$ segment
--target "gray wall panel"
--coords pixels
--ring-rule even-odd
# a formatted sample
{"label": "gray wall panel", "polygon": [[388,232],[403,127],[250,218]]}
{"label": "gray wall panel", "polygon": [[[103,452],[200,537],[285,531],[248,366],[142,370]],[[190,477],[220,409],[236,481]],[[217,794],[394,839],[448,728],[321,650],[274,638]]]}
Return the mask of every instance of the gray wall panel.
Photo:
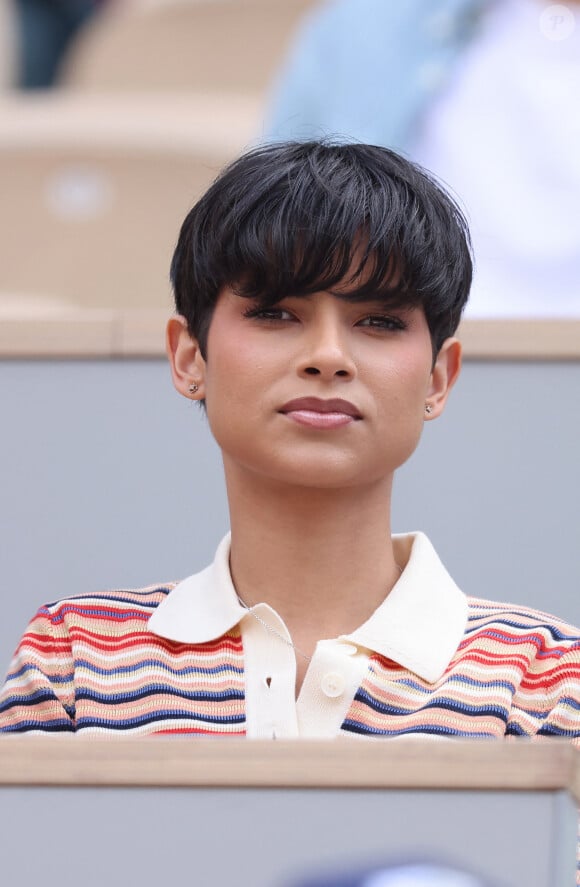
{"label": "gray wall panel", "polygon": [[[142,585],[181,577],[204,566],[228,524],[219,454],[200,411],[173,391],[166,364],[158,359],[127,361],[0,361],[0,403],[3,411],[0,444],[0,555],[3,613],[0,629],[0,667],[3,671],[26,622],[40,603],[63,596],[105,587]],[[443,559],[462,588],[470,594],[537,605],[580,625],[580,511],[579,507],[580,363],[474,363],[468,363],[443,419],[428,424],[418,452],[401,471],[395,489],[394,530],[423,529],[431,536]]]}
{"label": "gray wall panel", "polygon": [[[0,846],[5,884],[58,883],[59,887],[118,887],[134,884],[147,887],[168,883],[183,883],[203,887],[292,887],[312,873],[328,876],[386,864],[391,860],[421,857],[476,871],[498,887],[572,887],[575,881],[575,812],[571,799],[562,792],[422,791],[227,789],[1,788],[0,793]],[[58,835],[45,838],[47,824],[58,819]],[[31,852],[31,836],[40,837],[34,844],[41,852]],[[58,881],[51,879],[51,871],[58,871]]]}

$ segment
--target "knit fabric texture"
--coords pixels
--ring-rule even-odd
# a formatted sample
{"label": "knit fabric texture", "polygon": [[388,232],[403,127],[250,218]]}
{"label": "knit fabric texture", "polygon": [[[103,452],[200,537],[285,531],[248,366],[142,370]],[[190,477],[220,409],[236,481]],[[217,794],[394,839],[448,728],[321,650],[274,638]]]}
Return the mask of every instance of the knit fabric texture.
{"label": "knit fabric texture", "polygon": [[[245,732],[245,676],[242,637],[238,626],[212,642],[196,645],[179,643],[154,635],[146,626],[152,613],[174,585],[122,590],[70,598],[40,607],[19,644],[0,695],[0,734],[69,732],[116,735],[184,734],[244,736]],[[473,738],[565,737],[580,746],[580,638],[578,630],[551,616],[529,608],[470,598],[465,635],[443,676],[432,684],[377,653],[370,656],[366,677],[354,697],[339,732],[354,737],[386,737],[408,735]]]}
{"label": "knit fabric texture", "polygon": [[[137,590],[112,591],[67,599],[41,607],[20,642],[0,696],[0,732],[19,733],[32,731],[149,734],[174,732],[241,735],[245,733],[244,650],[238,626],[212,642],[196,645],[179,643],[155,635],[146,628],[149,616],[174,586],[168,585]],[[443,676],[432,684],[378,654],[371,655],[366,676],[355,695],[340,731],[362,736],[395,736],[410,734],[473,738],[564,737],[580,742],[580,638],[578,630],[546,614],[528,608],[469,598],[469,612],[465,635]]]}

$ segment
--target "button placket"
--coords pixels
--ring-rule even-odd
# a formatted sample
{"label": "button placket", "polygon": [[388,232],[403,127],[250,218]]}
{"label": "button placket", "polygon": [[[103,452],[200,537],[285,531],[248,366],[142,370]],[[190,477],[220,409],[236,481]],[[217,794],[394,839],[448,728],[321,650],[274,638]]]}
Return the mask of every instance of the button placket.
{"label": "button placket", "polygon": [[309,738],[337,738],[340,734],[340,729],[350,707],[355,694],[363,679],[368,665],[368,655],[360,650],[356,644],[345,638],[319,640],[301,689],[297,704],[298,727],[300,735]]}
{"label": "button placket", "polygon": [[[242,624],[245,657],[246,685],[247,735],[253,738],[281,739],[297,736],[298,732],[295,704],[294,683],[295,658],[293,650],[248,614]],[[277,614],[266,611],[263,616],[273,625],[279,624],[284,632],[283,622],[277,623]]]}

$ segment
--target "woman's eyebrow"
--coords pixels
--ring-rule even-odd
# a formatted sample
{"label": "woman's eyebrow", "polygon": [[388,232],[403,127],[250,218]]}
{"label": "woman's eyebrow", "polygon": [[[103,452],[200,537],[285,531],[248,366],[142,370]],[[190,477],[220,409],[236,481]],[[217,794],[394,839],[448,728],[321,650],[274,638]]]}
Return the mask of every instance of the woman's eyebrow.
{"label": "woman's eyebrow", "polygon": [[314,300],[319,292],[326,292],[341,301],[368,307],[369,309],[386,312],[393,311],[410,311],[417,305],[409,297],[407,293],[399,292],[395,290],[388,294],[374,294],[363,295],[355,288],[349,291],[340,289],[326,288],[322,283],[320,289],[314,292],[291,292],[279,294],[275,293],[236,293],[240,297],[266,307],[272,307],[279,303],[288,299],[298,299],[308,301]]}

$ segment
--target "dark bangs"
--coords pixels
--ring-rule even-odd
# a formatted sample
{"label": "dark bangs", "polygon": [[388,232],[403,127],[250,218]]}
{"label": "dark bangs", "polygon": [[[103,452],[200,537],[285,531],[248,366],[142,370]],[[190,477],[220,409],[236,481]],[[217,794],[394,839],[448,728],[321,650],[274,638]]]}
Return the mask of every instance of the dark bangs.
{"label": "dark bangs", "polygon": [[468,228],[456,202],[424,171],[388,149],[364,145],[309,142],[265,145],[241,157],[226,169],[184,220],[171,272],[177,311],[186,316],[191,333],[205,350],[211,315],[221,289],[227,285],[243,296],[258,298],[264,305],[271,305],[283,298],[330,290],[349,300],[376,298],[396,306],[423,306],[436,352],[446,337],[455,331],[470,288],[472,269]]}

